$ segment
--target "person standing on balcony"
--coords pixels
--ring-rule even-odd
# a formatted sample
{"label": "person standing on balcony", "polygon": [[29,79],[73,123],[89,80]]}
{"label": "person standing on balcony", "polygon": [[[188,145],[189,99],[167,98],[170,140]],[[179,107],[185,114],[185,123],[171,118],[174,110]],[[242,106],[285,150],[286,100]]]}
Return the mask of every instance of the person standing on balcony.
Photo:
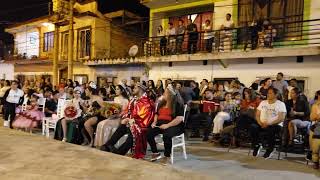
{"label": "person standing on balcony", "polygon": [[157,30],[157,37],[161,38],[160,39],[160,55],[163,56],[166,54],[167,39],[166,39],[164,31],[162,26],[160,25]]}
{"label": "person standing on balcony", "polygon": [[231,14],[229,12],[226,16],[226,21],[221,25],[220,40],[220,50],[222,51],[226,50],[230,50],[231,52],[232,46],[232,39],[233,33],[234,23],[231,18]]}
{"label": "person standing on balcony", "polygon": [[197,47],[198,35],[197,28],[196,24],[193,23],[191,19],[188,19],[188,24],[187,28],[188,36],[188,53],[190,54],[192,53],[196,53]]}
{"label": "person standing on balcony", "polygon": [[171,23],[167,23],[169,24],[169,28],[167,29],[166,34],[168,38],[169,44],[168,51],[170,54],[174,54],[176,41],[176,30],[173,26],[173,23],[169,22]]}
{"label": "person standing on balcony", "polygon": [[214,39],[214,35],[212,31],[211,21],[210,20],[206,20],[204,26],[203,24],[203,29],[205,33],[204,32],[204,37],[206,49],[206,51],[211,52],[212,50],[212,46]]}
{"label": "person standing on balcony", "polygon": [[182,53],[182,47],[184,39],[185,29],[186,29],[184,25],[184,21],[181,19],[179,19],[179,22],[177,30],[177,36],[176,41],[177,45],[176,50],[177,48],[177,53],[180,54]]}

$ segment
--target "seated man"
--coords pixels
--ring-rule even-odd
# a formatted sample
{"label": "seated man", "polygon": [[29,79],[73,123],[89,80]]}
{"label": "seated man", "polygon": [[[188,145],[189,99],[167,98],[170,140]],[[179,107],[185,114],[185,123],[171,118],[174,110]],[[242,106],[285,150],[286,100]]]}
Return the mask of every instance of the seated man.
{"label": "seated man", "polygon": [[161,158],[161,156],[157,149],[155,138],[158,134],[163,134],[164,147],[165,151],[164,153],[165,157],[164,157],[161,162],[166,165],[171,155],[172,141],[172,137],[180,135],[184,132],[184,128],[183,117],[184,115],[183,100],[179,94],[174,90],[172,86],[167,87],[161,100],[159,104],[158,110],[153,123],[152,124],[147,133],[147,140],[151,148],[152,154],[151,161],[155,161]]}
{"label": "seated man", "polygon": [[[132,148],[133,152],[133,157],[139,159],[144,157],[146,153],[147,144],[145,135],[147,128],[152,123],[154,116],[154,103],[147,95],[146,91],[147,87],[141,84],[136,84],[133,91],[134,98],[130,102],[118,128],[107,143],[102,146],[101,149],[102,150],[110,152],[117,154],[124,155]],[[126,140],[118,149],[113,146],[119,141],[121,137],[125,135],[125,134],[129,134]]]}
{"label": "seated man", "polygon": [[250,132],[252,139],[253,156],[258,156],[260,149],[259,140],[260,134],[265,133],[263,138],[267,138],[268,147],[263,157],[267,159],[271,157],[274,148],[275,142],[275,136],[280,132],[281,128],[279,124],[284,121],[286,114],[286,107],[284,103],[278,100],[277,101],[278,90],[274,88],[270,87],[267,94],[267,99],[261,102],[257,109],[256,118],[257,124],[252,124],[250,128]]}
{"label": "seated man", "polygon": [[289,146],[293,144],[293,141],[296,135],[297,129],[298,128],[307,128],[312,124],[309,120],[310,111],[309,104],[305,96],[301,94],[299,89],[297,88],[293,88],[290,93],[291,99],[287,101],[286,105],[287,105],[288,118],[289,122],[288,121],[289,141]]}
{"label": "seated man", "polygon": [[[218,101],[214,99],[214,95],[212,90],[207,89],[204,93],[205,95],[205,100],[203,101],[192,101],[192,103],[197,104],[203,104],[203,108],[202,113],[195,114],[190,117],[190,123],[192,127],[193,132],[196,132],[196,127],[199,123],[199,121],[204,120],[205,120],[205,128],[203,137],[203,141],[208,141],[209,137],[208,139],[209,134],[212,129],[213,119],[218,109],[219,105],[217,102]],[[212,104],[214,106],[211,108]]]}

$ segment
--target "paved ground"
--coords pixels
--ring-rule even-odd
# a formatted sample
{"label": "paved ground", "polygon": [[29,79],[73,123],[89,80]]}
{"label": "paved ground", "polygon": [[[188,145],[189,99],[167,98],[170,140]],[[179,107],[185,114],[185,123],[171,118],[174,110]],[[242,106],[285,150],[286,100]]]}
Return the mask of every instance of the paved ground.
{"label": "paved ground", "polygon": [[306,164],[303,156],[289,154],[287,158],[282,160],[255,158],[247,155],[248,149],[235,149],[229,152],[224,148],[218,148],[208,143],[203,143],[198,140],[188,141],[188,160],[183,160],[181,152],[175,153],[175,161],[174,165],[165,167],[160,165],[140,160],[134,160],[126,157],[122,157],[90,148],[59,142],[37,135],[0,128],[0,179],[21,179],[25,180],[32,179],[39,179],[44,180],[51,179],[111,179],[166,179],[170,180],[179,179],[233,179],[237,180],[242,179],[267,179],[280,180],[285,179],[296,180],[307,180],[320,179],[320,171],[316,171]]}

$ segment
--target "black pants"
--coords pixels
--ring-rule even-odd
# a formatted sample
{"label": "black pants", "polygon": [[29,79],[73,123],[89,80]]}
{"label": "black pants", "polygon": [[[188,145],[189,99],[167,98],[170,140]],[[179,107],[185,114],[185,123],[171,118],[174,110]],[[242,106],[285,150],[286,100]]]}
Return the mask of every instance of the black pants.
{"label": "black pants", "polygon": [[160,52],[161,56],[162,56],[166,55],[166,51],[167,39],[164,37],[163,36],[160,40]]}
{"label": "black pants", "polygon": [[110,146],[114,146],[120,139],[122,137],[126,134],[128,134],[128,138],[126,140],[121,146],[117,148],[116,147],[114,151],[111,151],[116,154],[124,155],[132,148],[133,144],[133,137],[129,128],[125,125],[121,124],[114,133],[109,141],[107,141],[107,143],[103,145],[108,151],[108,147]]}
{"label": "black pants", "polygon": [[4,103],[4,120],[7,121],[9,120],[9,115],[10,117],[10,128],[12,128],[12,124],[15,118],[16,114],[16,104],[12,103],[6,103],[8,102]]}
{"label": "black pants", "polygon": [[214,113],[211,114],[211,115],[208,113],[197,113],[199,114],[195,114],[190,117],[190,125],[192,130],[195,131],[201,127],[204,127],[204,137],[208,137],[210,132],[211,131],[212,131],[213,120],[214,118]]}
{"label": "black pants", "polygon": [[188,45],[188,52],[189,54],[194,53],[196,53],[197,49],[197,47],[198,37],[189,36]]}
{"label": "black pants", "polygon": [[[176,126],[172,127],[171,127],[167,129],[163,130],[157,127],[153,128],[150,127],[148,130],[147,135],[147,140],[151,148],[151,151],[154,153],[158,153],[157,146],[156,147],[155,137],[160,134],[163,134],[164,148],[165,150],[164,154],[166,157],[170,157],[171,153],[172,143],[172,137],[177,136],[183,133],[183,123],[182,123]],[[163,121],[159,120],[157,123],[158,127],[159,126],[163,124],[167,124],[169,122],[167,121]]]}
{"label": "black pants", "polygon": [[205,42],[206,46],[206,50],[207,52],[211,52],[212,50],[212,48],[213,38],[209,38],[211,39],[206,39]]}
{"label": "black pants", "polygon": [[269,126],[266,128],[261,128],[261,126],[255,123],[256,124],[252,124],[250,128],[250,133],[252,140],[252,147],[256,147],[260,142],[259,143],[260,139],[262,141],[266,140],[268,145],[268,149],[271,150],[273,150],[275,145],[275,140],[277,133],[278,135],[281,130],[281,128],[279,125],[275,125]]}

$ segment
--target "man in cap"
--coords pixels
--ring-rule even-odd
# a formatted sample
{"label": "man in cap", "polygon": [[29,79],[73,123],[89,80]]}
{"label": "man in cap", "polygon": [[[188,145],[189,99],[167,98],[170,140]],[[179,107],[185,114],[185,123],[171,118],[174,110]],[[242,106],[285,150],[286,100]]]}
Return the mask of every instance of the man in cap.
{"label": "man in cap", "polygon": [[[133,94],[134,98],[130,102],[122,118],[120,125],[109,141],[101,147],[101,150],[111,152],[116,154],[125,155],[131,148],[133,152],[133,157],[139,159],[144,157],[146,153],[147,144],[146,137],[146,133],[147,129],[153,121],[155,112],[154,103],[147,95],[146,91],[147,87],[141,84],[136,84],[133,90]],[[127,134],[128,135],[127,139],[120,147],[116,148],[114,146],[120,139],[122,137]]]}

